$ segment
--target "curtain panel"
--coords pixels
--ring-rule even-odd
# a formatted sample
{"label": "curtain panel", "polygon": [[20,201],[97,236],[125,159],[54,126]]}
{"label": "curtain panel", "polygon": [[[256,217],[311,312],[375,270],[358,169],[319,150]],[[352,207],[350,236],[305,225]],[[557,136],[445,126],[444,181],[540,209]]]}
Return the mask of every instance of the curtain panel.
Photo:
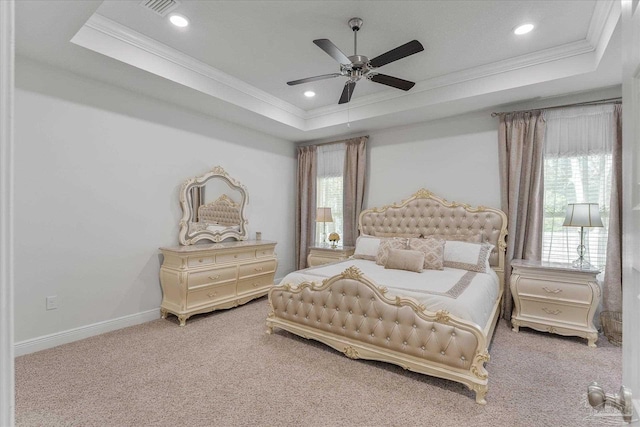
{"label": "curtain panel", "polygon": [[612,147],[612,174],[610,207],[606,262],[604,280],[603,301],[602,299],[603,310],[622,311],[622,104],[614,105],[613,120],[614,137]]}
{"label": "curtain panel", "polygon": [[502,306],[502,314],[505,319],[510,320],[513,306],[513,301],[510,289],[511,260],[516,259],[540,260],[542,243],[542,220],[543,214],[541,197],[543,190],[543,145],[546,126],[541,110],[504,114],[500,116],[499,133],[499,154],[502,208],[508,218],[508,233],[504,275],[505,279],[505,287]]}
{"label": "curtain panel", "polygon": [[298,157],[297,178],[296,183],[297,187],[296,204],[296,228],[295,232],[296,246],[296,261],[297,269],[302,269],[306,268],[308,249],[311,244],[315,242],[315,230],[316,192],[317,170],[317,146],[305,146],[303,147],[298,147]]}
{"label": "curtain panel", "polygon": [[348,246],[354,246],[358,235],[358,221],[360,213],[363,207],[365,187],[366,163],[366,143],[368,140],[368,136],[351,139],[346,141],[346,152],[344,166],[344,184],[343,189],[344,193],[343,204],[344,221],[343,238],[343,245]]}

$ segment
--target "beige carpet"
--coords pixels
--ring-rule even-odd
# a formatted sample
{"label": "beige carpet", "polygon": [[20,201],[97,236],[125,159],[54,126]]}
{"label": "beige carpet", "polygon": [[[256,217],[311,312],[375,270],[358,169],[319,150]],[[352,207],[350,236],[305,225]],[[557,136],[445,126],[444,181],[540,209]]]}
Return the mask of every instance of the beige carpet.
{"label": "beige carpet", "polygon": [[194,317],[181,329],[173,318],[147,323],[17,358],[16,363],[16,417],[18,426],[327,426],[409,426],[578,426],[603,424],[586,404],[586,388],[590,381],[597,380],[610,392],[618,391],[621,383],[621,350],[600,337],[598,349],[587,348],[585,340],[555,336],[522,329],[520,333],[513,333],[504,321],[499,322],[490,352],[488,405],[476,405],[472,393],[461,384],[408,372],[398,367],[382,363],[351,360],[324,345],[300,338],[280,330],[270,336],[264,333],[267,304],[264,298],[238,308]]}

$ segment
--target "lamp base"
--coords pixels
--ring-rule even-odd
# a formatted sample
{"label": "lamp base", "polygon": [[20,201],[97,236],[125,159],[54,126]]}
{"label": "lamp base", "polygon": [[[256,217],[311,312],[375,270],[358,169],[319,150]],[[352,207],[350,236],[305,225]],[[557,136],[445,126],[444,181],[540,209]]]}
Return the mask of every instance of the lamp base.
{"label": "lamp base", "polygon": [[590,269],[595,268],[587,261],[583,259],[585,258],[580,257],[572,262],[572,266],[575,268],[582,269]]}

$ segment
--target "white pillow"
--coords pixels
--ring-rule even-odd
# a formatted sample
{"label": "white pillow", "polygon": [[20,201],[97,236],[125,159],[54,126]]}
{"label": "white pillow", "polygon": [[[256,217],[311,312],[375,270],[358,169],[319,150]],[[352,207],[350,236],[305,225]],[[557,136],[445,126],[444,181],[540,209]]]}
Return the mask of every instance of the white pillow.
{"label": "white pillow", "polygon": [[444,249],[444,267],[456,268],[470,271],[486,273],[490,267],[488,261],[494,245],[487,243],[480,244],[461,241],[446,241]]}
{"label": "white pillow", "polygon": [[362,235],[358,237],[353,258],[358,259],[362,259],[375,261],[377,255],[378,249],[381,239],[374,237],[366,235]]}

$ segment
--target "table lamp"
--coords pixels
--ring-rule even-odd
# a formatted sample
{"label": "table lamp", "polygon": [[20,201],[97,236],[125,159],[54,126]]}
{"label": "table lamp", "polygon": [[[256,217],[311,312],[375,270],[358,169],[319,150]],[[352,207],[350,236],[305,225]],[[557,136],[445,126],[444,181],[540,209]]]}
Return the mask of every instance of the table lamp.
{"label": "table lamp", "polygon": [[333,220],[330,207],[318,207],[316,215],[316,222],[322,222],[324,227],[323,232],[321,236],[321,240],[324,244],[326,237],[326,222],[333,222]]}
{"label": "table lamp", "polygon": [[573,203],[568,205],[563,226],[573,226],[580,227],[580,245],[576,248],[579,256],[572,264],[575,268],[592,268],[591,264],[584,260],[584,256],[586,249],[584,243],[584,227],[604,227],[599,212],[599,207],[597,203]]}

